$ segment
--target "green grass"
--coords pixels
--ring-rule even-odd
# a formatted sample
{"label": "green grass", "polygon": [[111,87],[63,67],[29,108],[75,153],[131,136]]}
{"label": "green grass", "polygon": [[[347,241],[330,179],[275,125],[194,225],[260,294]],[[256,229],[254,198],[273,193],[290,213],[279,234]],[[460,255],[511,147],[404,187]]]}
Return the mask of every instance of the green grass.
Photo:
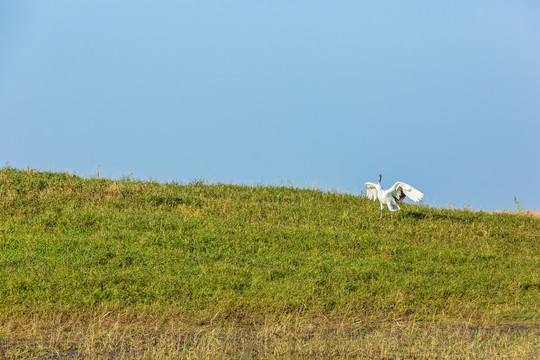
{"label": "green grass", "polygon": [[441,209],[405,204],[392,222],[388,214],[380,221],[378,204],[361,197],[333,192],[286,187],[209,184],[200,181],[187,184],[146,182],[131,180],[84,179],[74,175],[5,168],[0,171],[0,308],[4,330],[18,319],[30,319],[68,313],[84,315],[104,309],[113,314],[128,312],[151,317],[177,318],[194,326],[235,323],[247,326],[293,318],[309,322],[323,321],[360,327],[386,321],[477,323],[496,325],[513,322],[538,327],[540,315],[540,219],[530,216]]}

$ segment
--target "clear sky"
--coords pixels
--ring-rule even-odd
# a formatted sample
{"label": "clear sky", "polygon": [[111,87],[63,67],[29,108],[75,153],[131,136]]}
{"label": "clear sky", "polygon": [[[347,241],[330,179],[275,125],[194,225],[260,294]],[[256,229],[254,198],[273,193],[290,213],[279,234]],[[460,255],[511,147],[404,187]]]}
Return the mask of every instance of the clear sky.
{"label": "clear sky", "polygon": [[287,184],[360,194],[366,181],[376,182],[378,174],[383,173],[383,187],[389,188],[395,181],[407,182],[425,193],[424,204],[492,210],[514,209],[514,195],[526,209],[540,210],[540,1],[304,1],[198,1],[40,1],[6,0],[0,2],[0,166],[74,172],[82,176],[133,177],[138,179],[187,182],[200,177],[212,182],[251,184]]}

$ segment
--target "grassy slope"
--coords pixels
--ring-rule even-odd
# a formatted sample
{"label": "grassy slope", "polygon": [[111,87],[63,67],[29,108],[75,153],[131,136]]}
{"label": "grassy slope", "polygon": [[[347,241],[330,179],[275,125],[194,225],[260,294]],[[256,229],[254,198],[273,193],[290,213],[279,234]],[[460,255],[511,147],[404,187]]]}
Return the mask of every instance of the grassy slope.
{"label": "grassy slope", "polygon": [[65,174],[24,171],[5,168],[0,171],[0,310],[10,316],[52,312],[64,309],[83,312],[105,306],[116,311],[135,309],[139,312],[176,313],[192,319],[255,322],[266,317],[294,315],[306,318],[345,318],[364,323],[374,319],[451,320],[460,321],[474,319],[495,323],[509,321],[539,324],[540,315],[540,220],[535,217],[430,208],[423,206],[405,205],[395,220],[378,220],[378,205],[365,199],[349,195],[283,187],[188,184],[161,184],[128,180],[83,179]]}

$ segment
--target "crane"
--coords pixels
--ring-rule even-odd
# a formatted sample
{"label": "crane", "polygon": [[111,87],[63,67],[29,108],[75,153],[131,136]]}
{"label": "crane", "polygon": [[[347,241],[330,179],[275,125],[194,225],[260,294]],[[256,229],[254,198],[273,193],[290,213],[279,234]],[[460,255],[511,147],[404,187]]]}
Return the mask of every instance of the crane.
{"label": "crane", "polygon": [[396,182],[389,190],[383,190],[380,185],[382,176],[379,173],[379,180],[377,185],[369,182],[365,183],[368,199],[373,200],[379,199],[381,211],[380,219],[382,219],[384,205],[387,205],[392,219],[393,219],[393,212],[400,210],[398,203],[401,203],[405,197],[409,197],[412,201],[417,202],[422,199],[424,194],[406,183],[400,182]]}

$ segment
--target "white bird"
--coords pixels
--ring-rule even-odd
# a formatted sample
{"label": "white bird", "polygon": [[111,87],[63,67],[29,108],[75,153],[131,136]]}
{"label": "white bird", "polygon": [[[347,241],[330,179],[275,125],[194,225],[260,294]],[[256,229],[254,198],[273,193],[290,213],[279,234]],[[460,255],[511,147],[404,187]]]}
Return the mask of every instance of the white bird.
{"label": "white bird", "polygon": [[382,218],[384,205],[387,205],[391,215],[392,220],[393,218],[393,212],[400,210],[398,203],[401,203],[406,196],[415,202],[421,200],[424,194],[406,183],[400,182],[396,182],[389,190],[383,190],[380,185],[381,181],[381,174],[379,174],[379,180],[377,185],[369,182],[365,183],[368,199],[373,200],[379,199],[380,203],[381,213],[380,218]]}

